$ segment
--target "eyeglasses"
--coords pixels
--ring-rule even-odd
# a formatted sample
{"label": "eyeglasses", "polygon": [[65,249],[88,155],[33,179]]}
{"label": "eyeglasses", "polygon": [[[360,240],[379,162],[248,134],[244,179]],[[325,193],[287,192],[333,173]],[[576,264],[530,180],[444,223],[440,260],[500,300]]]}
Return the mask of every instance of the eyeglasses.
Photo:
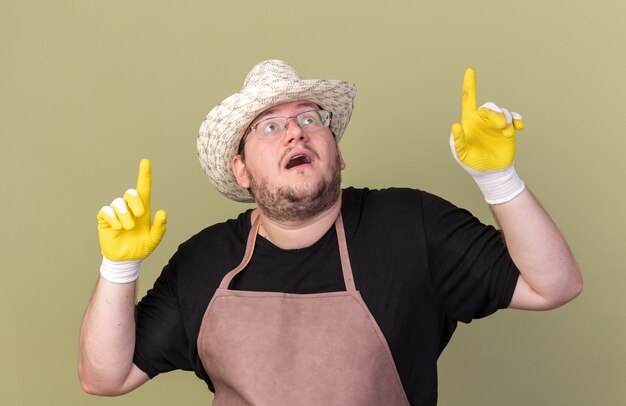
{"label": "eyeglasses", "polygon": [[[313,131],[329,127],[332,115],[331,112],[323,110],[311,110],[300,113],[296,116],[284,117],[272,117],[264,119],[249,127],[249,132],[254,132],[256,136],[262,139],[272,139],[284,135],[288,127],[289,119],[295,118],[295,121],[303,131]],[[239,153],[241,153],[246,139],[246,134],[242,139],[239,146]]]}
{"label": "eyeglasses", "polygon": [[288,127],[288,120],[294,117],[297,124],[305,131],[312,131],[328,127],[330,123],[331,113],[324,110],[312,110],[299,113],[298,115],[289,117],[273,117],[264,119],[253,125],[249,128],[256,133],[255,134],[261,138],[273,138],[282,135]]}
{"label": "eyeglasses", "polygon": [[332,114],[328,111],[324,110],[308,110],[310,111],[305,111],[295,116],[287,117],[272,117],[261,120],[249,128],[260,138],[274,138],[284,134],[288,127],[290,118],[295,118],[298,125],[305,131],[313,131],[328,127],[330,124],[330,118]]}

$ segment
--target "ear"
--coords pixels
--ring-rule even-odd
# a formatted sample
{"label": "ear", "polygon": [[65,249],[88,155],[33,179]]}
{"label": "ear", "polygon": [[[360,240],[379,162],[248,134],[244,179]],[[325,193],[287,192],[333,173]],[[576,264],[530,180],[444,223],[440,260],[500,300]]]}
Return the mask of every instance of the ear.
{"label": "ear", "polygon": [[340,165],[339,164],[340,170],[344,170],[346,167],[345,161],[344,160],[342,156],[341,150],[338,143],[337,144],[337,151],[339,159]]}
{"label": "ear", "polygon": [[232,163],[232,167],[234,175],[239,185],[243,188],[248,189],[250,185],[249,178],[246,168],[245,163],[240,154],[238,154],[233,157]]}

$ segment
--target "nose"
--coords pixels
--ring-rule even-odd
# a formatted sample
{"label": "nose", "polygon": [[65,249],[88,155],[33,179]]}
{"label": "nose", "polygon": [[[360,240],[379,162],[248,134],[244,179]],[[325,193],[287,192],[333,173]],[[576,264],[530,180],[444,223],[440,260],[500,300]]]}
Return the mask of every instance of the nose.
{"label": "nose", "polygon": [[292,141],[296,140],[300,140],[302,141],[306,139],[306,133],[300,126],[294,116],[287,119],[285,126],[284,144],[288,144],[292,143]]}

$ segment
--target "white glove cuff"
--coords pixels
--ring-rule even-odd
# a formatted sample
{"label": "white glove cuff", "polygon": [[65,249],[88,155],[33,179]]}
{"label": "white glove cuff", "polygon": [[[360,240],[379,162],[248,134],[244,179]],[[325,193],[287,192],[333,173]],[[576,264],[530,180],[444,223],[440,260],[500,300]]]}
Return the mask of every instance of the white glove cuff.
{"label": "white glove cuff", "polygon": [[450,144],[453,155],[456,161],[471,175],[481,191],[487,203],[491,205],[504,203],[511,200],[518,195],[525,189],[525,185],[516,172],[513,165],[501,170],[486,172],[481,172],[473,169],[465,165],[458,159],[454,145],[453,136],[451,135],[450,140]]}
{"label": "white glove cuff", "polygon": [[513,165],[502,170],[487,172],[482,172],[476,171],[462,164],[465,170],[471,175],[483,194],[486,202],[490,205],[504,203],[511,200],[518,195],[525,189],[525,185],[516,172]]}
{"label": "white glove cuff", "polygon": [[100,273],[103,278],[112,283],[116,283],[120,284],[134,282],[138,277],[139,270],[142,260],[124,261],[112,261],[104,257],[100,269]]}

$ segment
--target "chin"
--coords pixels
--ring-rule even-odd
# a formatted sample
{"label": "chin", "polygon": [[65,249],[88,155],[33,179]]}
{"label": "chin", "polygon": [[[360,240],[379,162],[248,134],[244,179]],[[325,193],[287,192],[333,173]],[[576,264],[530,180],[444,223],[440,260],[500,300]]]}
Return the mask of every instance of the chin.
{"label": "chin", "polygon": [[317,182],[307,181],[301,181],[292,186],[286,185],[284,189],[290,191],[292,195],[304,198],[308,196],[313,196],[319,193],[320,189],[324,188],[326,182],[322,181]]}
{"label": "chin", "polygon": [[250,190],[257,204],[266,215],[277,220],[299,220],[313,217],[319,213],[332,207],[340,196],[341,172],[339,158],[335,166],[326,177],[321,174],[310,174],[306,177],[288,176],[282,180],[292,180],[280,185],[272,184],[265,178],[256,179],[249,171],[250,185]]}

